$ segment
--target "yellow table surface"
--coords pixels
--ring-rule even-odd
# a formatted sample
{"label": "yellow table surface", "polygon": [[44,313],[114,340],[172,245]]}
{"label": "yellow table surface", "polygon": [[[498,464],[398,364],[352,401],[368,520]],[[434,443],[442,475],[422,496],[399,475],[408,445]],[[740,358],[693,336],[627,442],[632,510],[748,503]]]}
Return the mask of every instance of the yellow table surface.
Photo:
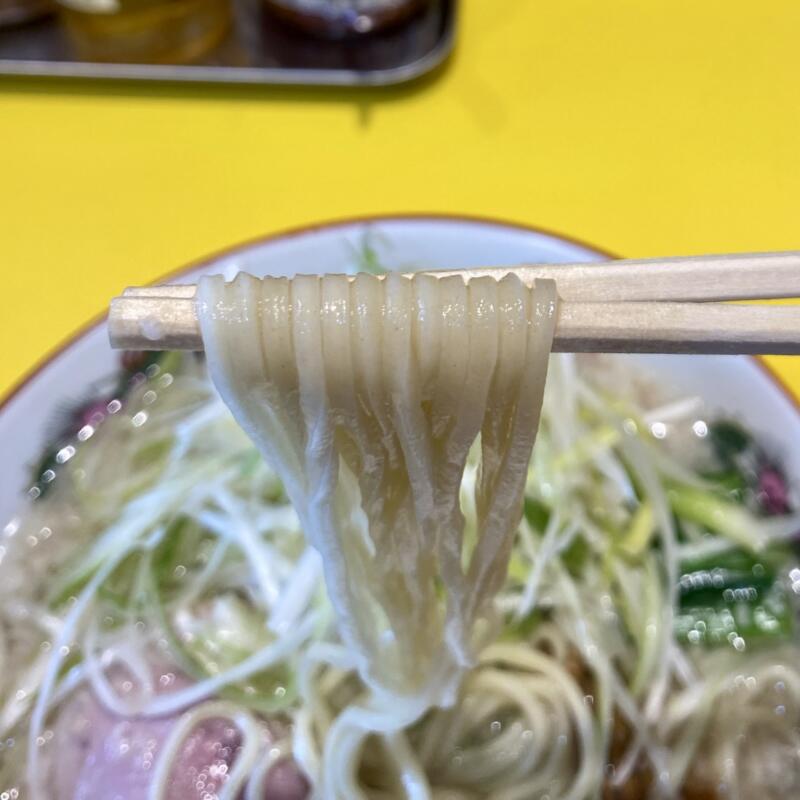
{"label": "yellow table surface", "polygon": [[[466,212],[545,226],[626,256],[800,248],[800,45],[800,5],[794,0],[690,0],[509,0],[463,0],[457,50],[437,76],[408,87],[365,91],[135,85],[0,79],[0,354],[0,394],[6,393],[40,358],[105,305],[124,285],[145,283],[190,260],[244,239],[310,222],[363,214],[415,211]],[[800,359],[773,360],[785,378],[800,391]]]}

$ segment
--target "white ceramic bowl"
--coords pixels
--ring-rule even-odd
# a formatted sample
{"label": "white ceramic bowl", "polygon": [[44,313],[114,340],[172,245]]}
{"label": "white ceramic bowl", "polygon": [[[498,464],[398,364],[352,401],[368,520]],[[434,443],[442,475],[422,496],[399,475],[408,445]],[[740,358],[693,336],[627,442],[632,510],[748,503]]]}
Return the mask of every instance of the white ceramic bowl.
{"label": "white ceramic bowl", "polygon": [[[169,277],[169,282],[194,282],[201,273],[222,273],[230,278],[240,269],[258,275],[285,275],[297,272],[343,271],[355,267],[366,245],[373,249],[384,266],[397,269],[463,267],[541,262],[555,263],[601,259],[602,253],[585,245],[533,229],[486,220],[421,216],[376,218],[323,225],[255,241],[220,254]],[[0,409],[0,526],[19,509],[30,478],[30,465],[36,463],[47,441],[49,424],[58,410],[85,397],[91,385],[116,371],[119,357],[109,347],[104,321],[75,336],[13,392]],[[629,356],[663,380],[688,393],[701,394],[712,408],[722,409],[742,419],[783,462],[793,483],[800,475],[800,417],[793,402],[758,362],[747,357]]]}

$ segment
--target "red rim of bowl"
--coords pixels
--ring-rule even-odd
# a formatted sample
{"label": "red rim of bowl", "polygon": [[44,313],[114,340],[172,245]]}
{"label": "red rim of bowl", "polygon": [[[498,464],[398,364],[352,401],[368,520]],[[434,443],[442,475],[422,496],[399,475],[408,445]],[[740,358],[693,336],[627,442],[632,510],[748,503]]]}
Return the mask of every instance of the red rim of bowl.
{"label": "red rim of bowl", "polygon": [[[333,230],[360,224],[373,224],[404,221],[463,222],[548,236],[582,248],[608,259],[621,257],[610,251],[577,238],[543,227],[481,215],[421,212],[411,213],[362,215],[299,226],[252,238],[188,263],[164,274],[152,283],[157,284],[177,278],[188,272],[207,266],[222,258],[231,256],[253,247],[299,237],[318,232]],[[47,367],[74,344],[106,320],[107,313],[103,312],[77,328],[46,353],[0,397],[0,415],[13,399]],[[759,356],[753,359],[764,374],[800,413],[800,400],[785,381]]]}

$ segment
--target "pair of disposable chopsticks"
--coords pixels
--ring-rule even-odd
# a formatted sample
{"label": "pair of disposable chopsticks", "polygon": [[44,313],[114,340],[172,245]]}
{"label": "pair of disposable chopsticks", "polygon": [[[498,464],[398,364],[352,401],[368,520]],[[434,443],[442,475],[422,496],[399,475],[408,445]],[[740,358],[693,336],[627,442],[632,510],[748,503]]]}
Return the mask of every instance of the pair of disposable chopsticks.
{"label": "pair of disposable chopsticks", "polygon": [[[538,277],[555,279],[560,300],[553,350],[564,352],[632,352],[712,354],[800,354],[800,306],[728,304],[721,301],[790,298],[800,297],[800,252],[724,255],[650,260],[626,260],[586,264],[524,266],[443,271],[428,274],[463,276],[464,280],[487,275],[499,278],[512,272],[529,284]],[[194,285],[165,285],[129,289],[110,303],[109,329],[111,344],[116,348],[201,350],[203,345],[195,308]]]}

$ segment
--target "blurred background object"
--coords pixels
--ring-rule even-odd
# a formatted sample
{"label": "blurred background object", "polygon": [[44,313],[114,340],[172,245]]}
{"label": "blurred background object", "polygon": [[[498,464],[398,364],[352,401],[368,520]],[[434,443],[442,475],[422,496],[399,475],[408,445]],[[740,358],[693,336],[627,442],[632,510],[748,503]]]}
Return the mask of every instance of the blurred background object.
{"label": "blurred background object", "polygon": [[0,0],[0,2],[58,2],[62,13],[29,25],[0,30],[0,74],[93,78],[115,78],[232,83],[335,85],[387,85],[407,82],[435,69],[448,57],[454,41],[457,0]]}
{"label": "blurred background object", "polygon": [[50,0],[0,0],[0,27],[19,25],[52,13],[53,6]]}
{"label": "blurred background object", "polygon": [[66,29],[79,58],[91,61],[166,64],[191,62],[201,57],[219,43],[229,27],[231,18],[229,0],[59,0]]}
{"label": "blurred background object", "polygon": [[428,0],[263,0],[266,6],[280,17],[310,33],[332,38],[369,33],[398,24],[428,4]]}

